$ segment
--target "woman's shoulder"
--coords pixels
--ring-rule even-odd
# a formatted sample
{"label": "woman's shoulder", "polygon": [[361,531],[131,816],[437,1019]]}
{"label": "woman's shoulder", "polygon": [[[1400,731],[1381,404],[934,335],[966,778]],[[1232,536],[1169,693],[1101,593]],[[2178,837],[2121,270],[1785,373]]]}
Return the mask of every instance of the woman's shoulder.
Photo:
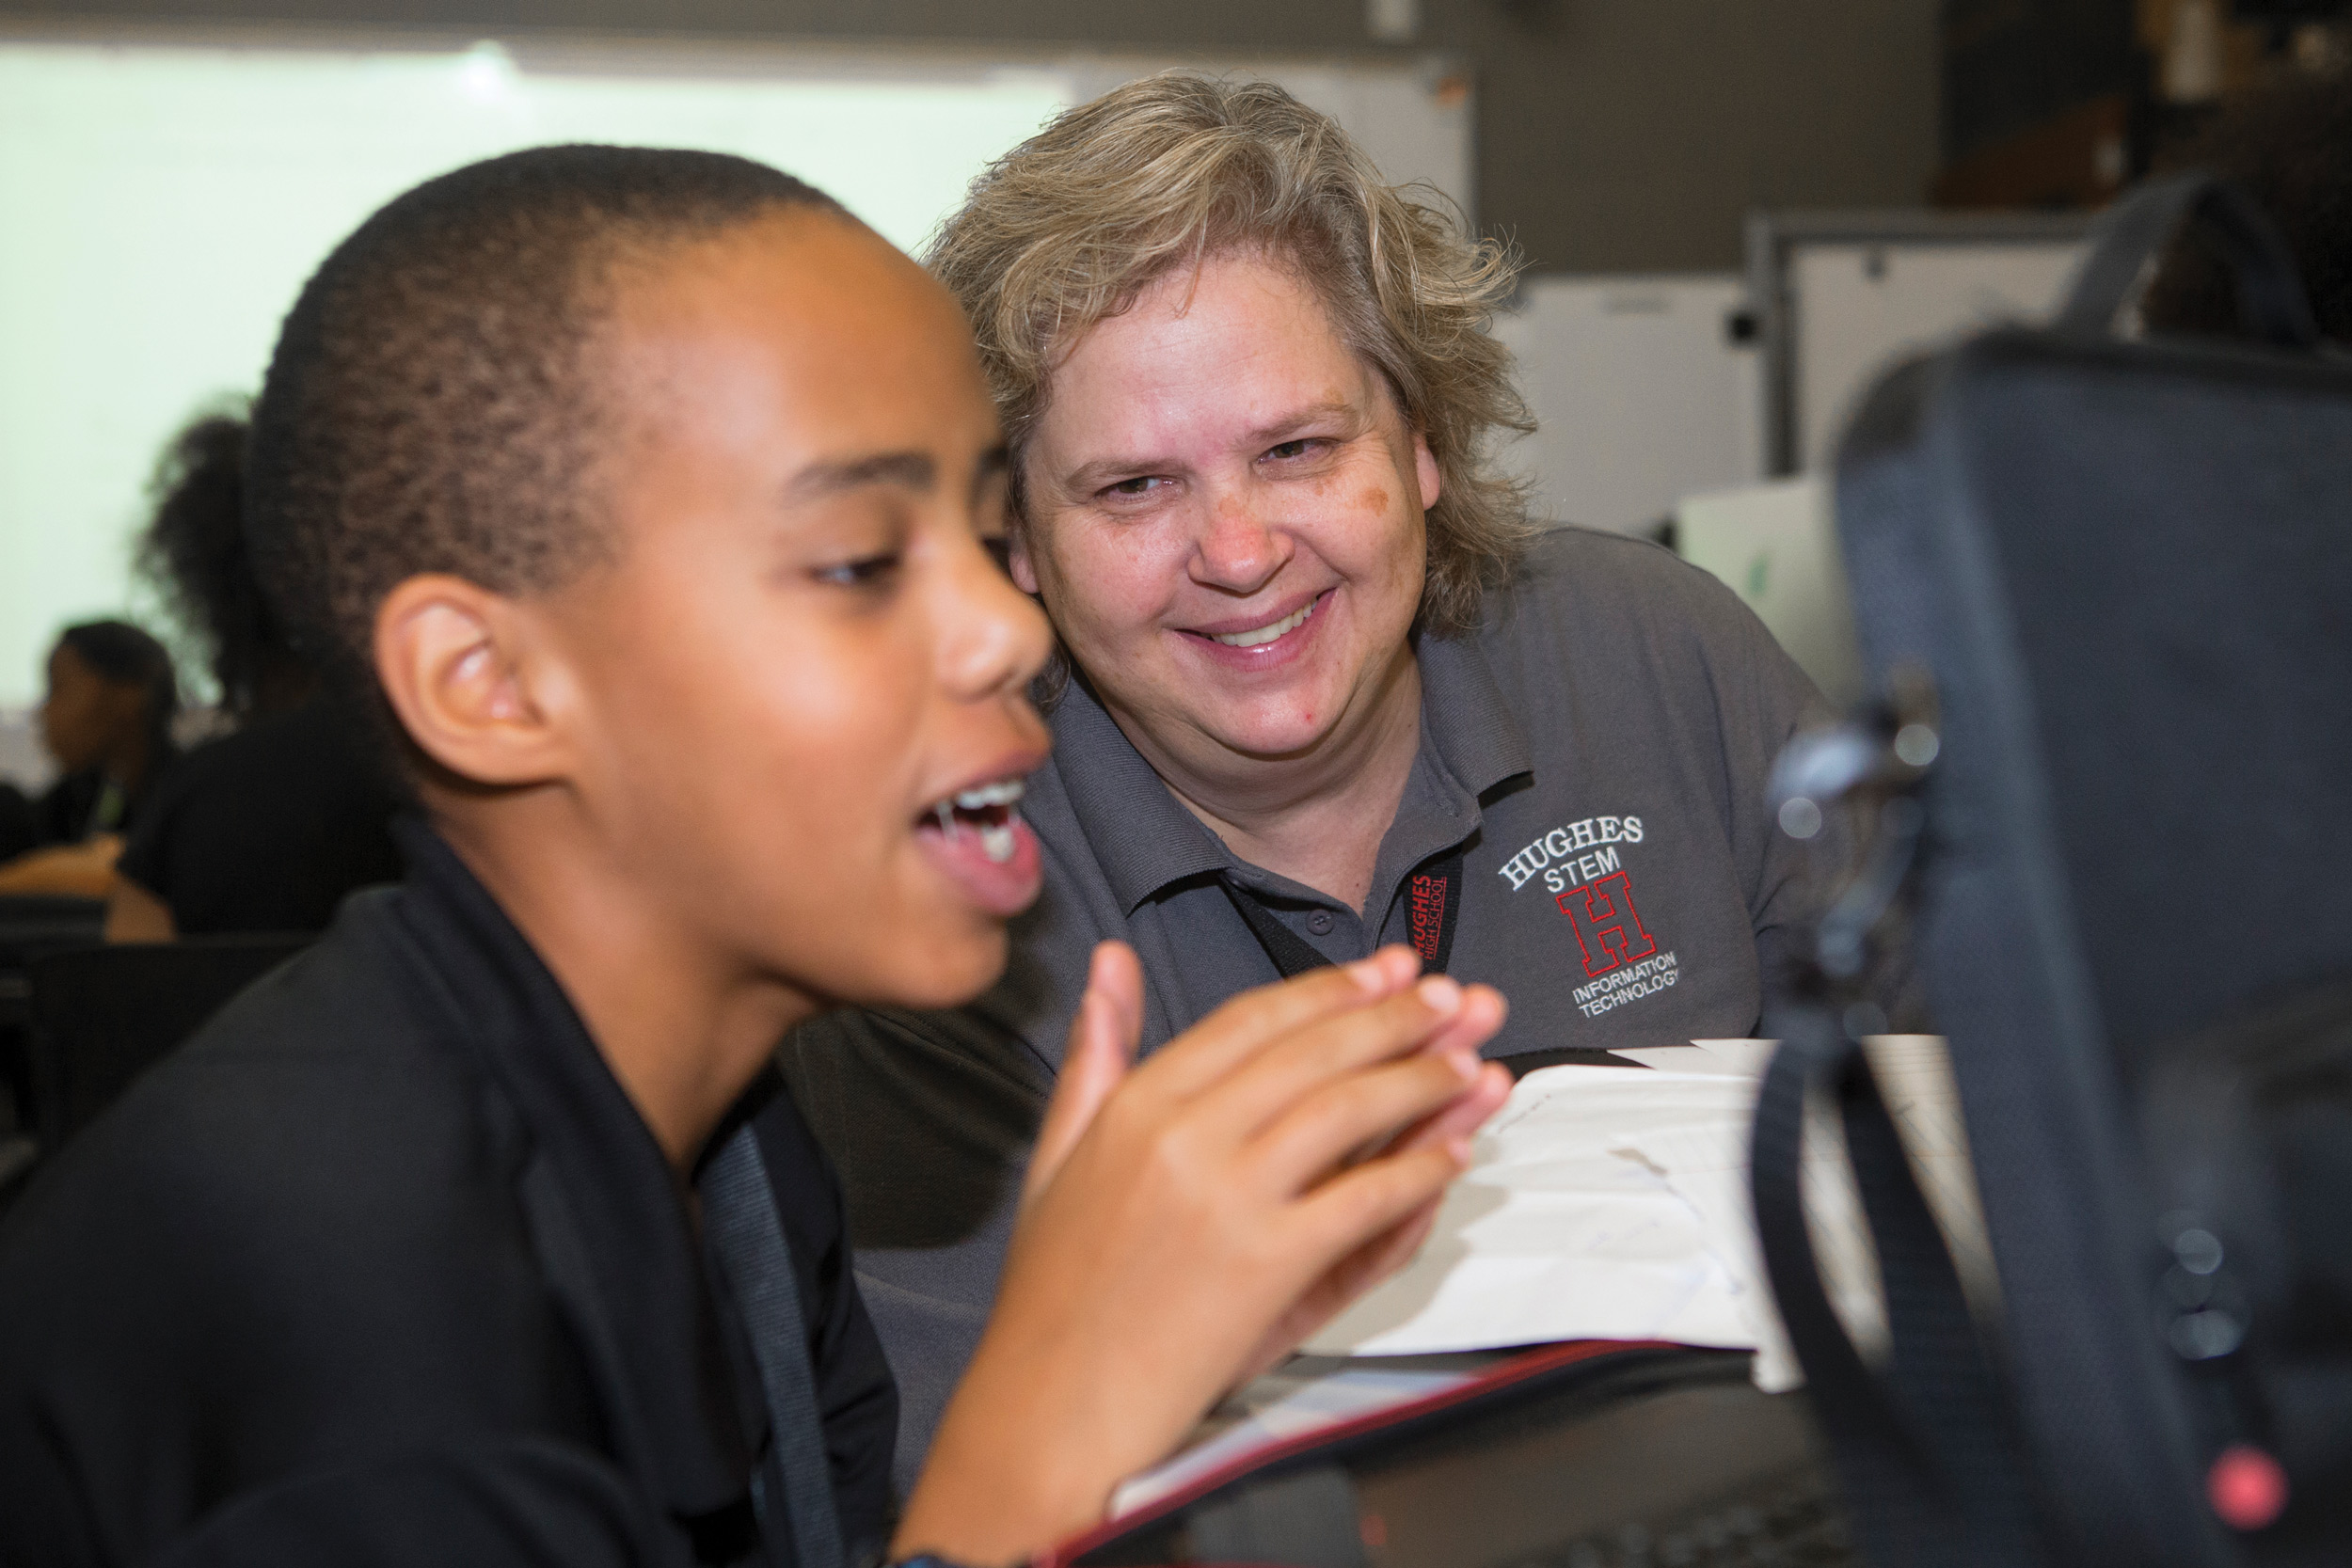
{"label": "woman's shoulder", "polygon": [[1574,525],[1549,527],[1537,535],[1497,596],[1505,611],[1591,606],[1634,612],[1683,614],[1741,609],[1736,595],[1709,573],[1688,562],[1664,546],[1645,538]]}
{"label": "woman's shoulder", "polygon": [[1487,605],[1480,636],[1491,655],[1550,657],[1566,648],[1620,646],[1632,640],[1647,647],[1686,646],[1705,658],[1747,657],[1768,635],[1750,609],[1719,578],[1648,540],[1588,528],[1559,525],[1540,533]]}

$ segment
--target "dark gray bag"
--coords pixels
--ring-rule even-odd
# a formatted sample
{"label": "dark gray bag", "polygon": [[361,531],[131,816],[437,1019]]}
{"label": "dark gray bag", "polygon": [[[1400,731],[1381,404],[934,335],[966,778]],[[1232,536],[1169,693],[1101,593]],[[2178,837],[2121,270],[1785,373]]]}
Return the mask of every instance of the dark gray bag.
{"label": "dark gray bag", "polygon": [[[1821,927],[1817,961],[1774,1011],[1780,1051],[1758,1104],[1755,1196],[1770,1272],[1872,1562],[2194,1564],[2338,1560],[2352,1553],[2352,366],[2321,347],[2291,261],[2253,203],[2233,187],[2193,176],[2145,188],[2112,213],[2053,328],[1996,330],[1894,372],[1867,398],[1838,455],[1836,505],[1867,669],[1885,709],[1784,761],[1782,798],[1849,799],[1875,830],[1875,859]],[[1874,922],[1909,901],[1917,973],[1950,1046],[2000,1281],[1998,1323],[1973,1317],[1853,1038],[1880,1025],[1860,987]],[[1840,1109],[1886,1284],[1893,1351],[1876,1366],[1859,1357],[1822,1294],[1798,1199],[1798,1148],[1809,1092]],[[2234,259],[2250,342],[2122,340],[2113,325],[2151,260],[2184,217],[2208,225]]]}

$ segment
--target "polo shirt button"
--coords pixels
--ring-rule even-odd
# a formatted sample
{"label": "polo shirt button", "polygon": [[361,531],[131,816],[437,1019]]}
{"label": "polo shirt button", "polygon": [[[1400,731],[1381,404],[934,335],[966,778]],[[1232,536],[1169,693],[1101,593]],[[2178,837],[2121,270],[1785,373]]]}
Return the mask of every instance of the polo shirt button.
{"label": "polo shirt button", "polygon": [[1307,923],[1310,932],[1317,937],[1328,935],[1334,925],[1333,916],[1327,911],[1316,911],[1309,915]]}

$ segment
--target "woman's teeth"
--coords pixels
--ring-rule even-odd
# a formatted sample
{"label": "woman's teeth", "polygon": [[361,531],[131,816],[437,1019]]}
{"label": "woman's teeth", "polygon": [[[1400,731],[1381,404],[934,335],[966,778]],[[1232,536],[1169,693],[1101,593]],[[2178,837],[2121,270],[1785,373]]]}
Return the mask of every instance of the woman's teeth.
{"label": "woman's teeth", "polygon": [[1272,641],[1302,625],[1311,616],[1322,597],[1318,595],[1294,614],[1277,622],[1247,631],[1228,634],[1210,634],[1212,640],[1225,645],[1239,648],[1249,648]]}
{"label": "woman's teeth", "polygon": [[968,816],[977,831],[981,850],[992,863],[1002,863],[1010,861],[1018,848],[1013,824],[1017,815],[1013,810],[1025,792],[1025,784],[1017,780],[995,783],[961,791],[951,798],[936,802],[930,812],[943,834],[953,843]]}

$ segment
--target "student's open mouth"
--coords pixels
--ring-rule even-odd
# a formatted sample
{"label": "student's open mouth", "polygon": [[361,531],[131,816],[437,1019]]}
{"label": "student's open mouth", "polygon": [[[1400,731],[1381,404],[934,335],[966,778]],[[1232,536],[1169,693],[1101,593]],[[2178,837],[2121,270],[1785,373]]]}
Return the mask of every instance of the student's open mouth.
{"label": "student's open mouth", "polygon": [[983,908],[1004,917],[1019,911],[1035,896],[1041,869],[1035,837],[1016,810],[1026,789],[1019,778],[1005,778],[967,786],[933,802],[915,822],[916,836],[932,861]]}

